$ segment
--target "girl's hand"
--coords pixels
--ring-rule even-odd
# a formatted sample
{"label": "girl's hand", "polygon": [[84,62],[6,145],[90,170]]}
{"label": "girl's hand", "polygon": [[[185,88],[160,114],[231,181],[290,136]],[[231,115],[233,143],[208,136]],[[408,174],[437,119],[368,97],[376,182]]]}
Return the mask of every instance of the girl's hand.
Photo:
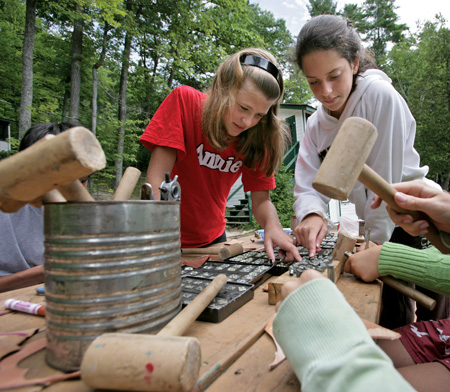
{"label": "girl's hand", "polygon": [[360,278],[366,282],[371,282],[381,276],[378,269],[378,260],[381,249],[381,245],[376,245],[352,255],[348,259],[345,264],[345,272],[351,273]]}
{"label": "girl's hand", "polygon": [[294,233],[298,244],[308,249],[309,249],[309,256],[314,257],[316,253],[321,250],[320,246],[324,237],[327,233],[328,229],[325,220],[319,215],[313,213],[305,217],[295,229]]}
{"label": "girl's hand", "polygon": [[[282,300],[283,300],[290,294],[299,288],[299,287],[308,282],[315,279],[324,278],[323,274],[315,270],[310,269],[303,272],[299,278],[291,280],[287,282],[283,285],[281,290]],[[277,304],[277,310],[280,305],[282,301]]]}
{"label": "girl's hand", "polygon": [[274,262],[275,256],[273,249],[278,246],[280,249],[280,259],[285,262],[291,262],[295,260],[297,261],[301,261],[301,257],[299,253],[294,239],[281,228],[281,226],[276,226],[272,228],[268,227],[265,228],[264,237],[264,243],[266,251],[267,256]]}

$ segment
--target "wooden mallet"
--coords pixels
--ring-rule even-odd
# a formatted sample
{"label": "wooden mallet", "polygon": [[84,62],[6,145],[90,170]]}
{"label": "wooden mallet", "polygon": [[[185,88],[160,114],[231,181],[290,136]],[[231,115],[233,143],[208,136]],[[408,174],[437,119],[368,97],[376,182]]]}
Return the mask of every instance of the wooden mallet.
{"label": "wooden mallet", "polygon": [[235,256],[244,252],[244,248],[243,248],[242,244],[236,243],[234,244],[218,246],[214,246],[202,248],[182,248],[181,250],[182,254],[188,255],[191,254],[199,254],[218,255],[221,260],[224,260],[231,257]]}
{"label": "wooden mallet", "polygon": [[184,392],[191,391],[197,380],[201,364],[200,344],[196,338],[181,336],[215,297],[227,281],[226,275],[222,274],[216,277],[204,290],[156,335],[150,335],[119,333],[107,333],[100,336],[93,341],[86,351],[81,364],[81,375],[83,382],[92,388],[128,391],[157,391]]}
{"label": "wooden mallet", "polygon": [[385,180],[365,163],[377,138],[377,128],[367,120],[356,117],[350,117],[344,121],[322,163],[312,184],[315,189],[328,197],[339,200],[346,200],[349,194],[358,180],[375,193],[393,209],[399,213],[411,215],[415,221],[419,219],[427,219],[430,225],[426,237],[433,245],[443,253],[450,253],[450,248],[443,243],[437,229],[426,215],[417,211],[408,211],[398,206],[393,198],[397,191]]}
{"label": "wooden mallet", "polygon": [[88,129],[81,127],[75,127],[61,133],[56,136],[42,142],[36,143],[28,148],[0,162],[0,209],[5,212],[15,212],[24,205],[37,199],[51,190],[57,188],[64,194],[64,187],[69,184],[74,184],[79,187],[77,180],[94,172],[103,169],[106,164],[106,159],[103,151],[96,137]]}

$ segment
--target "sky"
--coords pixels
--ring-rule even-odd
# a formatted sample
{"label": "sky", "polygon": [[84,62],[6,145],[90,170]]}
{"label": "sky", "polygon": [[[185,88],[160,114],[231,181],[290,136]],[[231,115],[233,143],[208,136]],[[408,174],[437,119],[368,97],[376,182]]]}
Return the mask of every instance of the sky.
{"label": "sky", "polygon": [[[433,20],[435,14],[440,12],[448,21],[450,18],[450,1],[446,0],[395,0],[394,4],[399,7],[395,10],[400,18],[399,23],[404,23],[408,25],[412,31],[416,31],[416,20],[423,22],[427,20]],[[292,32],[293,36],[297,36],[304,23],[310,18],[306,6],[310,2],[307,0],[250,0],[251,3],[258,3],[261,9],[271,11],[274,15],[276,19],[285,19],[287,28]],[[364,0],[352,0],[346,1],[338,0],[337,10],[341,10],[345,4],[350,3],[362,4]]]}

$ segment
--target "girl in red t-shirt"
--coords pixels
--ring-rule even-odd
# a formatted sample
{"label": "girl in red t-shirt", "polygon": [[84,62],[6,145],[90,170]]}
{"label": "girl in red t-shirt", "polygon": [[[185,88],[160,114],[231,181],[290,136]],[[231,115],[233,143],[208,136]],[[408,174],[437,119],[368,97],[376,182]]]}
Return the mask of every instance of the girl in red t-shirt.
{"label": "girl in red t-shirt", "polygon": [[172,177],[178,176],[182,194],[180,211],[181,219],[181,242],[183,247],[202,247],[212,243],[226,241],[225,228],[226,221],[224,216],[227,198],[233,184],[241,175],[245,192],[251,192],[252,210],[256,220],[265,230],[264,240],[268,258],[275,259],[273,247],[278,246],[286,253],[286,261],[301,259],[294,241],[282,228],[275,208],[270,199],[269,191],[275,188],[274,172],[279,167],[290,136],[287,126],[276,116],[284,90],[283,77],[272,54],[260,49],[245,49],[232,55],[220,65],[210,90],[206,94],[186,86],[174,89],[160,106],[141,137],[141,141],[152,153],[147,172],[147,182],[151,184],[155,192],[155,198],[159,199],[159,187],[164,180],[166,172],[170,172]]}

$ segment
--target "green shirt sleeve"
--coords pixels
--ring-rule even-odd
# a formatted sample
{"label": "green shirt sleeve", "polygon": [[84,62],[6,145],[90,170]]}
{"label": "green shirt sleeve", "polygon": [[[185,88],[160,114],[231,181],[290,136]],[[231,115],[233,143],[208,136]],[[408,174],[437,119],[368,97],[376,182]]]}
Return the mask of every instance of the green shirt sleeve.
{"label": "green shirt sleeve", "polygon": [[385,242],[382,247],[379,258],[379,271],[381,276],[385,276],[390,275],[396,278],[410,282],[444,295],[450,296],[450,254],[443,254],[433,247],[421,250],[395,243]]}
{"label": "green shirt sleeve", "polygon": [[303,285],[285,299],[279,309],[273,325],[274,334],[302,385],[302,390],[311,392],[334,391],[352,392],[357,391],[374,392],[415,391],[395,369],[390,359],[373,341],[363,323],[334,284],[329,279],[315,279]]}

